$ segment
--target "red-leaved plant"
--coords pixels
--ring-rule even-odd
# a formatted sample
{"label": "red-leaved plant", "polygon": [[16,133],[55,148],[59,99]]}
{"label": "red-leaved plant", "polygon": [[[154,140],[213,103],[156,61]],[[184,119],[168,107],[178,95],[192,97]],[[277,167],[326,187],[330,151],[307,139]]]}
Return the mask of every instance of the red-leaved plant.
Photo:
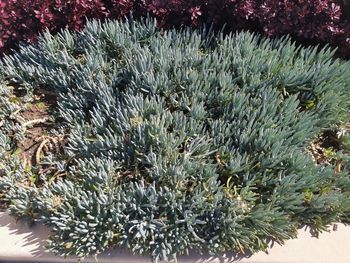
{"label": "red-leaved plant", "polygon": [[32,42],[36,41],[38,34],[47,28],[54,33],[63,28],[69,28],[77,31],[82,29],[87,19],[102,19],[108,17],[115,18],[119,18],[133,10],[135,1],[131,0],[112,0],[108,1],[102,0],[0,0],[0,47],[2,51],[15,47],[20,42]]}

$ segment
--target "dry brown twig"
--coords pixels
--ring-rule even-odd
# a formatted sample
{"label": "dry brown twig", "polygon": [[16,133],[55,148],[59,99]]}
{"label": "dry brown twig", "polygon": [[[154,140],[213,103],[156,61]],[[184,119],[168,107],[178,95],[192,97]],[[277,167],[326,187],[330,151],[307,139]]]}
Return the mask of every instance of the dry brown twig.
{"label": "dry brown twig", "polygon": [[60,135],[56,137],[46,136],[44,136],[40,137],[42,140],[39,146],[36,151],[35,157],[37,165],[38,164],[40,164],[41,154],[44,148],[47,152],[48,151],[54,147],[54,149],[56,153],[60,152],[61,144],[60,144],[64,139],[64,135]]}
{"label": "dry brown twig", "polygon": [[23,155],[22,159],[23,157],[22,165],[25,169],[27,166],[31,167],[32,165],[31,161],[27,159],[26,155],[24,153]]}
{"label": "dry brown twig", "polygon": [[44,123],[48,121],[50,119],[46,117],[44,118],[36,119],[32,120],[22,123],[22,127],[25,128],[29,126],[32,126],[38,124]]}
{"label": "dry brown twig", "polygon": [[41,163],[40,162],[40,159],[42,150],[45,145],[50,142],[50,138],[45,138],[40,144],[36,151],[35,158],[37,164]]}

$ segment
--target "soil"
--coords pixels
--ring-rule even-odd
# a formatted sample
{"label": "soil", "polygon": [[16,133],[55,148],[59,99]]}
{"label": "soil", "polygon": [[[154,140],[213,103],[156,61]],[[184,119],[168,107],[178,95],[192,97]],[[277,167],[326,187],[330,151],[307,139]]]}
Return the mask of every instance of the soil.
{"label": "soil", "polygon": [[42,90],[38,90],[34,96],[34,101],[18,114],[22,125],[25,129],[25,138],[21,141],[17,141],[16,145],[21,157],[25,163],[25,165],[33,166],[38,164],[43,156],[49,152],[56,153],[62,152],[64,146],[66,142],[64,136],[51,136],[50,133],[55,127],[51,111],[57,104],[56,95],[52,93]]}
{"label": "soil", "polygon": [[[349,147],[343,144],[341,137],[343,135],[338,135],[336,131],[328,130],[323,133],[319,138],[310,143],[310,145],[307,149],[307,151],[313,159],[315,163],[326,166],[329,165],[334,165],[335,170],[335,174],[338,174],[349,166],[348,160],[345,160],[336,153],[340,152],[344,153],[349,156]],[[350,121],[341,129],[345,129],[342,132],[345,134],[349,134],[350,130]]]}
{"label": "soil", "polygon": [[307,150],[311,156],[314,161],[318,164],[323,164],[328,165],[332,162],[327,154],[327,149],[331,149],[335,151],[336,151],[340,150],[341,146],[340,142],[335,133],[331,131],[326,131],[316,140],[312,142],[311,143]]}

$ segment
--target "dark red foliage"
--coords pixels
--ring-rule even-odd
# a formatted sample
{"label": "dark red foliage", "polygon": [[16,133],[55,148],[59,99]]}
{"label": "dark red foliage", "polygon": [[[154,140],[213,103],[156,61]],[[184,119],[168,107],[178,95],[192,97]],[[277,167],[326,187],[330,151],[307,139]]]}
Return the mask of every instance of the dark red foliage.
{"label": "dark red foliage", "polygon": [[195,26],[205,23],[213,23],[219,27],[225,24],[227,30],[247,29],[260,32],[271,37],[276,37],[287,34],[291,35],[293,38],[304,44],[329,44],[335,47],[338,47],[341,54],[350,57],[350,9],[347,1],[331,0],[167,0],[145,0],[146,4],[149,11],[159,19],[161,25],[167,26],[183,24]]}
{"label": "dark red foliage", "polygon": [[67,28],[75,30],[81,30],[87,19],[91,18],[102,19],[108,17],[115,18],[119,18],[133,10],[135,1],[131,0],[112,0],[108,1],[104,0],[0,0],[0,49],[5,50],[14,47],[21,41],[28,42],[34,42],[37,38],[38,34],[47,28],[54,33],[63,28]]}
{"label": "dark red foliage", "polygon": [[347,0],[229,0],[30,0],[0,0],[0,47],[3,51],[16,46],[19,41],[32,42],[36,40],[38,33],[47,28],[54,32],[64,28],[79,30],[83,27],[87,17],[100,19],[109,18],[117,19],[132,11],[135,17],[148,13],[157,18],[160,26],[167,28],[174,26],[189,25],[195,27],[205,23],[212,23],[219,28],[226,24],[226,30],[247,29],[264,33],[265,35],[274,37],[289,34],[297,40],[306,44],[328,43],[339,48],[340,53],[350,58],[350,8]]}

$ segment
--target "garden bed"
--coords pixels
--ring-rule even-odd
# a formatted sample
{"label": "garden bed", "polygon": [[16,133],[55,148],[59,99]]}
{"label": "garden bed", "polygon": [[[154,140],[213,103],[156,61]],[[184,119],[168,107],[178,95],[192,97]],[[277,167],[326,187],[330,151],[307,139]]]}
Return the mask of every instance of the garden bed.
{"label": "garden bed", "polygon": [[338,127],[346,127],[349,107],[350,63],[335,59],[333,50],[299,47],[288,39],[269,40],[250,33],[241,33],[226,35],[205,29],[160,30],[150,18],[139,23],[131,19],[121,22],[90,22],[84,31],[77,33],[63,32],[55,37],[48,32],[34,45],[24,46],[19,52],[4,57],[1,65],[0,132],[0,194],[2,203],[14,217],[44,224],[51,229],[48,246],[50,251],[61,256],[96,257],[115,247],[127,248],[133,253],[150,256],[154,260],[175,260],[189,251],[206,252],[219,257],[228,252],[251,254],[266,250],[273,239],[276,244],[297,237],[299,227],[306,225],[316,234],[338,222],[348,223],[350,216],[350,180],[345,155],[328,146],[326,152],[322,149],[330,139],[341,143],[345,136],[332,132]]}

